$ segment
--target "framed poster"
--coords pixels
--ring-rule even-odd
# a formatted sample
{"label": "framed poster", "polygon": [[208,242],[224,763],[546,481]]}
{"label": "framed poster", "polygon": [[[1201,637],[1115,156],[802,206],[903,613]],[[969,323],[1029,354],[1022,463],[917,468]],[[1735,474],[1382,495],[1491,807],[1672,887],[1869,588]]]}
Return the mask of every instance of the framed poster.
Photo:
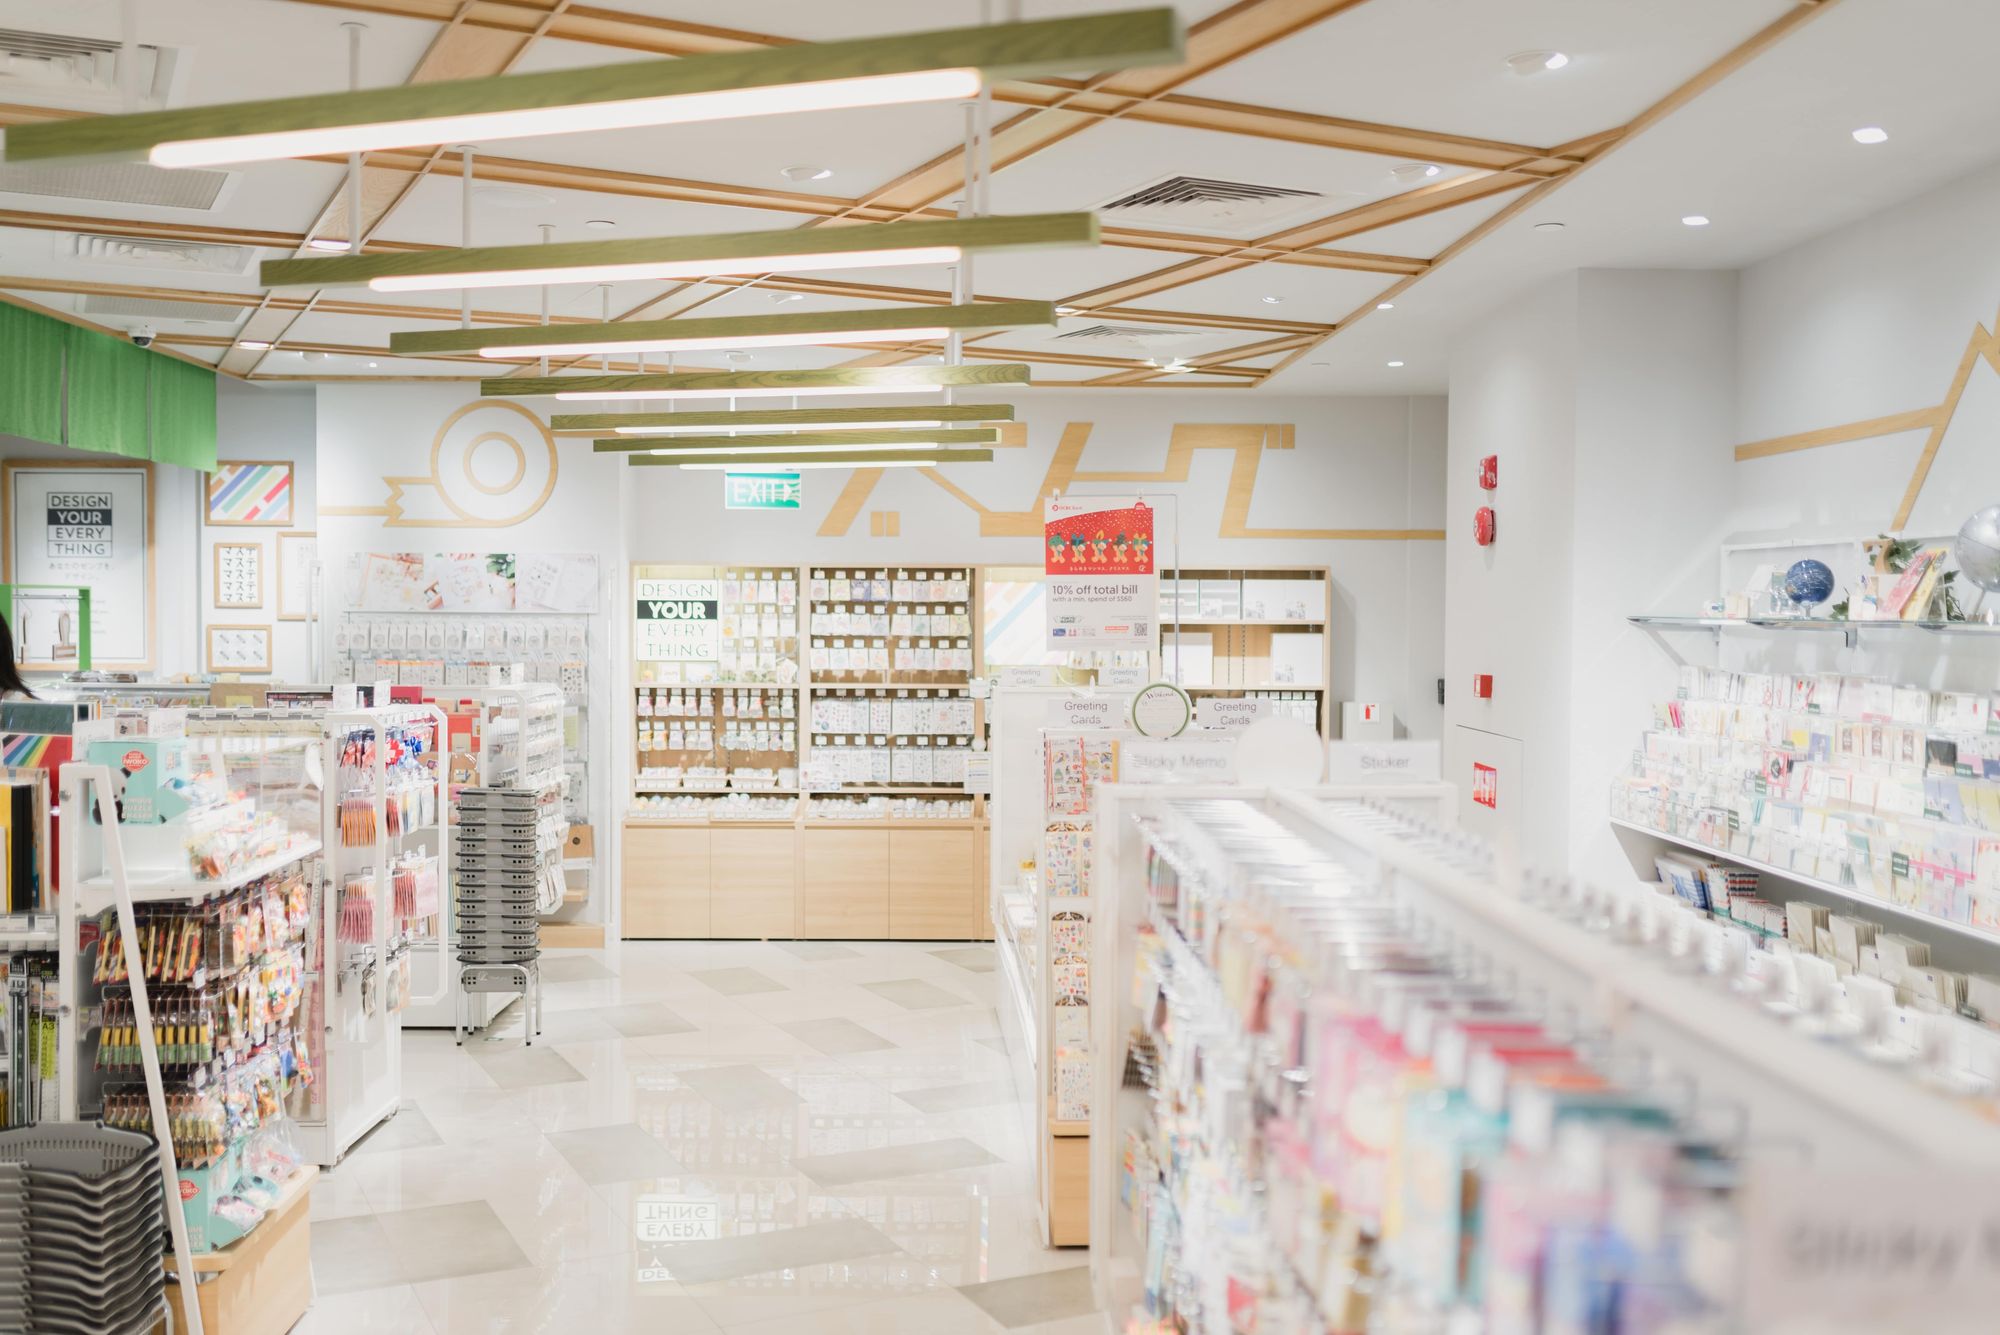
{"label": "framed poster", "polygon": [[[91,629],[94,667],[151,668],[155,661],[155,591],[152,465],[142,460],[62,461],[22,459],[0,464],[0,508],[6,512],[6,542],[0,548],[0,578],[15,584],[84,585],[92,590]],[[73,654],[66,663],[55,650],[62,641],[61,616],[24,615],[17,606],[20,623],[13,628],[21,667],[33,670],[68,670],[74,666]]]}
{"label": "framed poster", "polygon": [[213,553],[213,605],[219,609],[260,609],[264,604],[263,574],[263,545],[257,542],[226,542],[216,544]]}
{"label": "framed poster", "polygon": [[293,520],[293,465],[287,461],[222,461],[206,478],[206,522],[212,526],[260,526],[289,527]]}
{"label": "framed poster", "polygon": [[314,610],[313,568],[318,559],[316,532],[295,531],[276,534],[276,582],[277,616],[279,621],[305,621]]}
{"label": "framed poster", "polygon": [[272,629],[267,625],[209,625],[207,629],[207,671],[214,673],[243,673],[260,674],[270,672]]}

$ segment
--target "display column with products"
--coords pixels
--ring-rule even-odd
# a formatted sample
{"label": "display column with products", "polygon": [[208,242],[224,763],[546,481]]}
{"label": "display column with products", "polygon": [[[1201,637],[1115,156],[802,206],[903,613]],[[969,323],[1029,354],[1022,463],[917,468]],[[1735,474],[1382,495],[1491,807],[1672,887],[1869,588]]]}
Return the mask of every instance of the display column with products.
{"label": "display column with products", "polygon": [[971,567],[813,567],[638,565],[632,571],[634,789],[623,832],[623,933],[629,938],[976,939],[988,934],[983,906],[984,812],[966,777],[984,719],[974,683],[981,669],[975,631],[978,571]]}

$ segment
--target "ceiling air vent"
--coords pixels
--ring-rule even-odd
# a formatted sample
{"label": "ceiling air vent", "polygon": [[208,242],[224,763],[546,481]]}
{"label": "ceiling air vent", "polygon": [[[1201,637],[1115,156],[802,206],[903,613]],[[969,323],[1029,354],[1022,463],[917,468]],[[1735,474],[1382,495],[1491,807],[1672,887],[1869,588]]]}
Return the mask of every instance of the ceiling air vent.
{"label": "ceiling air vent", "polygon": [[1057,341],[1111,341],[1147,344],[1201,336],[1199,331],[1155,326],[1094,324],[1057,335]]}
{"label": "ceiling air vent", "polygon": [[244,314],[244,308],[236,305],[188,300],[173,300],[97,295],[84,296],[80,313],[84,315],[128,319],[185,321],[232,324]]}
{"label": "ceiling air vent", "polygon": [[[0,100],[28,105],[104,112],[156,109],[166,106],[174,94],[177,74],[185,67],[180,50],[140,44],[128,53],[116,39],[70,34],[0,28]],[[135,105],[127,105],[126,87],[130,87]]]}
{"label": "ceiling air vent", "polygon": [[1096,207],[1118,224],[1127,225],[1150,222],[1174,227],[1232,233],[1267,227],[1310,209],[1326,196],[1318,191],[1207,178],[1174,175],[1161,178]]}
{"label": "ceiling air vent", "polygon": [[201,169],[164,169],[141,163],[96,163],[74,164],[32,162],[0,164],[0,192],[58,198],[87,199],[128,204],[196,210],[214,210],[233,173]]}
{"label": "ceiling air vent", "polygon": [[92,263],[196,273],[242,275],[247,273],[255,258],[255,249],[245,246],[122,237],[98,234],[80,233],[73,238],[73,257]]}

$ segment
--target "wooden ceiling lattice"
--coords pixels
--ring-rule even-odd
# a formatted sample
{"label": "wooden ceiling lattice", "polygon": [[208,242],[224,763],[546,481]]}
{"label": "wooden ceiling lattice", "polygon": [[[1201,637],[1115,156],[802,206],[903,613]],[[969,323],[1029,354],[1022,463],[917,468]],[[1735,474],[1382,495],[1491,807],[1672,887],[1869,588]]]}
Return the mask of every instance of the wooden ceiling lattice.
{"label": "wooden ceiling lattice", "polygon": [[[1115,122],[1406,162],[1433,163],[1453,174],[1249,238],[1108,224],[1101,231],[1106,256],[1139,252],[1160,262],[1057,299],[1065,313],[1101,322],[1210,339],[1174,363],[1199,378],[1163,370],[1160,355],[1114,355],[1127,347],[1021,348],[1009,330],[964,339],[967,358],[1016,360],[1091,373],[1041,378],[1039,384],[1253,389],[1317,349],[1839,1],[1796,0],[1779,17],[1687,78],[1635,117],[1566,143],[1542,146],[1253,105],[1189,93],[1194,81],[1369,7],[1393,6],[1405,0],[1238,0],[1189,27],[1184,64],[1073,79],[1014,80],[995,85],[990,157],[996,176]],[[293,5],[437,25],[410,82],[502,75],[547,40],[652,56],[687,56],[794,44],[799,39],[558,0],[288,0]],[[853,196],[770,188],[473,151],[469,168],[477,183],[790,216],[803,228],[956,215],[954,200],[967,186],[966,151],[955,146]],[[319,316],[455,323],[459,311],[419,303],[347,299],[317,292],[213,291],[201,286],[0,274],[0,290],[61,296],[204,301],[249,311],[232,335],[163,332],[159,343],[192,354],[221,347],[217,370],[249,379],[297,379],[266,367],[276,350],[383,359],[384,378],[397,378],[389,346],[314,335],[308,320]],[[1338,318],[1305,320],[1176,308],[1174,293],[1261,265],[1303,280],[1308,274],[1379,276],[1385,284]],[[251,246],[310,256],[312,240],[349,236],[344,184],[303,231],[0,209],[0,228]],[[782,294],[920,305],[951,304],[949,290],[791,274],[666,282],[613,316],[619,322],[681,316],[750,286]],[[455,148],[369,153],[363,163],[360,227],[366,252],[415,251],[434,247],[397,234],[396,219],[432,172],[456,176],[463,162]],[[1366,244],[1378,230],[1483,202],[1504,202],[1432,255],[1387,254]],[[885,366],[938,355],[941,343],[862,347],[840,366]],[[500,304],[472,310],[474,324],[525,327],[541,317]],[[0,128],[79,113],[0,103]],[[423,364],[465,361],[467,379],[491,361],[428,353]],[[1217,334],[1241,336],[1232,346],[1212,347]],[[977,302],[1019,299],[981,291]]]}

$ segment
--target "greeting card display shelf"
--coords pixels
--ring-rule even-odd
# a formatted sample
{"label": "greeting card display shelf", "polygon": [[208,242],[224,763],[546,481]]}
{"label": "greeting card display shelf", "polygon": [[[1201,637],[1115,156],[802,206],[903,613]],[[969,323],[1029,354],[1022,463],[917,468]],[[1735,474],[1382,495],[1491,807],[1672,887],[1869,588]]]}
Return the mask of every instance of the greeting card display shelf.
{"label": "greeting card display shelf", "polygon": [[1159,573],[1159,648],[1151,668],[1156,678],[1175,681],[1193,695],[1230,696],[1254,692],[1296,692],[1313,697],[1314,722],[1323,736],[1331,731],[1330,688],[1332,673],[1332,580],[1327,567],[1191,568],[1162,568]]}
{"label": "greeting card display shelf", "polygon": [[1860,635],[1920,631],[1943,635],[1985,637],[2000,635],[2000,625],[1989,622],[1885,619],[1855,620],[1814,617],[1795,618],[1771,616],[1740,618],[1643,614],[1628,616],[1628,623],[1649,631],[1681,630],[1708,631],[1714,639],[1726,632],[1808,632],[1842,634],[1848,648],[1856,648]]}
{"label": "greeting card display shelf", "polygon": [[1711,858],[1776,878],[1797,886],[1848,901],[1871,912],[1878,912],[1971,942],[1987,951],[2000,951],[2000,934],[1931,914],[1852,887],[1719,848],[1630,819],[1612,815],[1610,825],[1692,851]]}

